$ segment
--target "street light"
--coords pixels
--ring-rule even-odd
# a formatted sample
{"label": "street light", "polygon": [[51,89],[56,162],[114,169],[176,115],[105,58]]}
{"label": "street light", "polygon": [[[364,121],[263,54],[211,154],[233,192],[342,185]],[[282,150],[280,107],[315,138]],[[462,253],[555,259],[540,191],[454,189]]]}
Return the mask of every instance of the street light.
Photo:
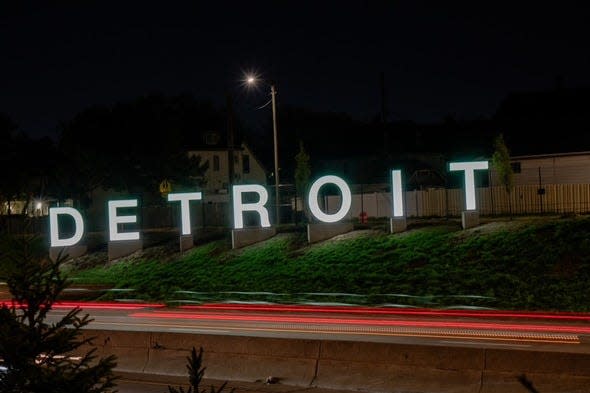
{"label": "street light", "polygon": [[[274,152],[275,195],[275,211],[277,227],[280,223],[279,186],[278,149],[277,131],[276,108],[275,100],[276,92],[276,87],[275,83],[271,81],[270,83],[271,93],[271,104],[272,108],[273,128]],[[250,75],[246,77],[246,83],[252,86],[256,84],[259,79],[255,75]]]}

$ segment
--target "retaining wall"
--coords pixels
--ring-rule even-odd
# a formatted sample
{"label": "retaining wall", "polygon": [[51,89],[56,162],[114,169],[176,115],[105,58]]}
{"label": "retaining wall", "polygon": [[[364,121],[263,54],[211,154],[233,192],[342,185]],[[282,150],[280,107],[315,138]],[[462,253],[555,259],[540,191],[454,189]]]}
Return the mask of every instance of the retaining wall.
{"label": "retaining wall", "polygon": [[270,376],[277,378],[281,384],[374,392],[462,392],[487,393],[525,391],[516,378],[524,373],[539,392],[590,392],[590,353],[543,352],[517,349],[495,349],[426,345],[303,339],[292,339],[177,333],[107,331],[85,330],[84,336],[96,336],[94,343],[98,348],[100,356],[115,354],[118,358],[117,372],[122,375],[149,380],[186,380],[186,359],[192,347],[204,347],[205,378],[235,381],[263,381]]}

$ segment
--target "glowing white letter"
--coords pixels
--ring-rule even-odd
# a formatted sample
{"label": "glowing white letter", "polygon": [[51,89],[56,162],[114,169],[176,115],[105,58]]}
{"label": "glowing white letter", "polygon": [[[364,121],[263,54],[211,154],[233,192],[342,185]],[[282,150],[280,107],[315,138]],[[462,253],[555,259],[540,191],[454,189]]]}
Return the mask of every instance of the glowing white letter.
{"label": "glowing white letter", "polygon": [[[56,207],[49,209],[50,231],[50,243],[51,247],[59,247],[72,246],[78,243],[82,238],[84,231],[84,223],[81,214],[76,209],[68,207]],[[58,215],[65,214],[69,215],[74,219],[75,227],[75,232],[72,237],[65,239],[60,239],[59,234]]]}
{"label": "glowing white letter", "polygon": [[[319,178],[312,185],[309,192],[308,201],[308,205],[313,215],[320,221],[328,223],[333,223],[338,221],[345,217],[351,207],[352,197],[350,189],[345,181],[339,177],[331,175],[327,175]],[[319,206],[317,198],[320,189],[324,184],[332,183],[339,187],[342,195],[342,203],[339,211],[333,214],[326,214],[322,212]]]}
{"label": "glowing white letter", "polygon": [[[270,227],[268,211],[264,206],[268,200],[268,192],[263,186],[254,184],[250,185],[237,185],[233,186],[233,202],[234,224],[235,229],[243,229],[243,211],[255,211],[259,213],[262,227]],[[258,202],[254,203],[242,203],[242,193],[247,193],[245,192],[258,193],[260,198]]]}
{"label": "glowing white letter", "polygon": [[140,236],[138,231],[133,232],[119,233],[118,230],[118,224],[125,223],[134,223],[138,220],[136,215],[126,216],[117,216],[117,208],[137,207],[138,202],[135,198],[134,200],[126,200],[108,201],[108,209],[109,231],[110,241],[135,240],[139,240]]}
{"label": "glowing white letter", "polygon": [[393,215],[395,217],[404,217],[403,195],[402,191],[401,174],[401,170],[392,170],[392,193]]}
{"label": "glowing white letter", "polygon": [[168,194],[168,201],[180,201],[181,203],[182,235],[191,235],[191,225],[189,205],[189,201],[194,200],[202,200],[202,192],[195,192],[193,193],[172,193]]}
{"label": "glowing white letter", "polygon": [[488,169],[488,161],[476,161],[474,162],[458,162],[449,164],[449,171],[458,171],[463,170],[465,173],[465,190],[466,210],[476,210],[475,192],[474,171],[479,170]]}

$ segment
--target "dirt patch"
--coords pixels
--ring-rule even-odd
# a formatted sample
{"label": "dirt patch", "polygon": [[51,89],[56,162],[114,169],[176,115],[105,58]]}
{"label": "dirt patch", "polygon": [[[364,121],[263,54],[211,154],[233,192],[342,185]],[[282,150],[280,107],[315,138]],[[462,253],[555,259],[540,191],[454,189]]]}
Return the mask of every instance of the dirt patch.
{"label": "dirt patch", "polygon": [[509,231],[517,230],[523,227],[531,225],[540,224],[547,222],[555,222],[555,221],[564,218],[557,216],[543,216],[541,217],[520,217],[497,219],[482,218],[479,226],[459,231],[456,235],[459,238],[480,234],[485,234],[508,230]]}
{"label": "dirt patch", "polygon": [[177,258],[181,255],[179,249],[178,240],[171,240],[156,246],[147,247],[142,250],[133,253],[127,256],[109,261],[107,251],[102,250],[89,253],[80,257],[66,261],[63,266],[68,269],[82,270],[100,266],[108,266],[124,260],[129,261],[152,259],[158,260],[163,262],[172,260]]}
{"label": "dirt patch", "polygon": [[363,230],[353,230],[353,231],[338,235],[330,239],[325,240],[324,242],[335,242],[343,240],[348,240],[366,236],[373,236],[384,233],[381,231],[369,229],[365,229]]}
{"label": "dirt patch", "polygon": [[[512,220],[508,218],[495,218],[481,217],[481,225],[465,230],[460,229],[460,221],[456,219],[408,219],[408,230],[394,235],[399,237],[408,236],[425,227],[446,227],[449,231],[455,233],[454,239],[459,242],[470,236],[485,234],[508,230],[512,231],[528,225],[567,219],[571,218],[560,216],[543,216],[539,217],[514,217]],[[178,239],[175,233],[168,233],[164,232],[160,234],[151,234],[143,250],[117,260],[109,261],[106,250],[106,243],[93,248],[95,251],[81,257],[68,261],[63,265],[76,270],[85,269],[100,266],[106,266],[117,263],[122,260],[130,261],[150,259],[165,262],[181,257],[178,247]],[[363,229],[354,230],[334,237],[312,245],[307,244],[307,240],[304,230],[277,234],[273,239],[289,238],[290,256],[295,257],[301,255],[315,245],[328,244],[345,240],[351,240],[367,236],[377,236],[389,234],[381,228]],[[228,258],[237,255],[248,249],[259,247],[265,247],[265,242],[258,244],[251,245],[238,250],[232,250],[225,247],[220,247],[215,250],[215,255],[226,254]],[[214,234],[213,240],[223,239],[225,235]]]}
{"label": "dirt patch", "polygon": [[506,230],[511,230],[516,229],[524,225],[524,222],[512,221],[498,221],[492,222],[484,223],[476,227],[470,228],[464,230],[460,233],[466,235],[479,234],[483,234],[496,232]]}
{"label": "dirt patch", "polygon": [[63,265],[64,268],[71,269],[79,270],[92,268],[98,266],[105,266],[108,261],[108,257],[107,252],[101,251],[91,252],[85,255],[72,259],[66,261]]}

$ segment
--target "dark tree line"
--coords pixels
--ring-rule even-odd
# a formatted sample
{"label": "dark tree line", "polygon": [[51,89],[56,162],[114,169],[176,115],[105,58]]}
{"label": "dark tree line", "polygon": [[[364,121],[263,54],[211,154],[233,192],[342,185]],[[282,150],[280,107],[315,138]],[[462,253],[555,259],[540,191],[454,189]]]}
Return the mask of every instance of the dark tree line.
{"label": "dark tree line", "polygon": [[61,126],[59,144],[60,160],[68,164],[60,170],[63,170],[61,190],[75,191],[79,200],[84,201],[84,195],[99,185],[104,188],[133,194],[144,193],[147,197],[156,196],[160,182],[166,179],[173,184],[176,190],[200,185],[200,179],[206,167],[198,158],[189,158],[187,151],[198,142],[199,136],[208,129],[217,129],[223,125],[223,115],[211,105],[197,101],[188,95],[170,97],[151,95],[109,107],[99,107],[89,108]]}
{"label": "dark tree line", "polygon": [[[227,110],[196,99],[188,94],[169,97],[153,94],[113,105],[88,108],[59,126],[59,140],[34,140],[26,136],[8,116],[0,115],[0,167],[3,173],[0,188],[0,204],[16,199],[29,201],[34,197],[50,196],[60,199],[73,198],[82,208],[90,203],[90,191],[99,187],[135,194],[144,193],[143,201],[158,200],[158,184],[165,179],[172,181],[175,190],[199,186],[207,163],[188,158],[186,151],[202,143],[202,136],[209,131],[216,131],[225,139],[228,126]],[[278,106],[278,140],[281,181],[295,182],[295,158],[301,140],[309,153],[312,167],[318,172],[334,169],[334,160],[355,165],[348,180],[365,183],[380,182],[372,174],[383,174],[390,166],[404,164],[410,172],[428,165],[428,157],[443,157],[442,161],[491,157],[494,138],[502,133],[513,154],[542,154],[586,150],[590,150],[590,118],[584,109],[590,102],[590,89],[560,89],[547,91],[508,95],[493,117],[466,121],[449,116],[439,123],[427,124],[401,120],[387,121],[377,119],[361,121],[343,113],[329,113],[284,106]],[[236,134],[235,147],[244,137],[267,169],[273,167],[273,139],[270,113],[257,112],[260,123],[247,125],[236,116],[233,122]],[[414,163],[412,155],[421,157]]]}
{"label": "dark tree line", "polygon": [[0,116],[0,139],[1,143],[0,164],[3,173],[0,188],[0,202],[50,197],[60,200],[72,198],[79,207],[87,207],[91,202],[91,191],[99,187],[143,196],[145,201],[158,201],[159,183],[165,179],[171,182],[176,190],[188,189],[201,185],[203,173],[207,166],[197,157],[189,158],[187,151],[197,143],[204,131],[224,127],[224,115],[211,104],[199,101],[188,95],[169,97],[161,95],[150,95],[114,105],[88,108],[59,126],[59,136],[57,142],[47,138],[36,140],[19,131],[17,125],[6,115]]}
{"label": "dark tree line", "polygon": [[29,137],[24,133],[19,131],[17,126],[6,114],[0,114],[0,166],[1,170],[0,195],[0,201],[3,209],[10,213],[11,202],[18,200],[24,200],[28,203],[32,203],[34,196],[47,192],[49,187],[49,179],[52,175],[52,171],[56,164],[55,149],[50,139],[46,138],[36,140]]}

